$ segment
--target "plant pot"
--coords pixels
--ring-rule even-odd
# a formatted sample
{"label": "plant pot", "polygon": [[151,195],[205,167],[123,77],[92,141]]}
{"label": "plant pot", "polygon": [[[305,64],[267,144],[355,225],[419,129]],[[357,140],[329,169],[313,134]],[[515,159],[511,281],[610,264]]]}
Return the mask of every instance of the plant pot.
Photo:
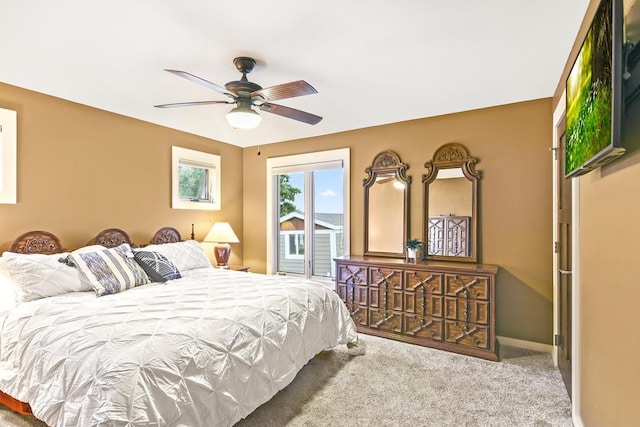
{"label": "plant pot", "polygon": [[416,262],[417,249],[413,248],[407,248],[406,250],[406,254],[407,262],[413,263],[417,263]]}

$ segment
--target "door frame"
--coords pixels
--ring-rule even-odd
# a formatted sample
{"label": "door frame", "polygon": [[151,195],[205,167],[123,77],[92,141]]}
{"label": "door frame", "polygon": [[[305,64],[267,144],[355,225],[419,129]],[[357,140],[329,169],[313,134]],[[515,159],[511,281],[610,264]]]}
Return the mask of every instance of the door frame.
{"label": "door frame", "polygon": [[[580,217],[579,212],[580,202],[580,178],[572,178],[572,243],[572,262],[571,289],[572,294],[571,309],[571,352],[572,374],[572,416],[575,426],[581,426],[580,407],[580,322],[580,304],[576,303],[580,300],[580,290],[578,284],[580,283],[579,242]],[[557,210],[558,180],[558,163],[555,159],[555,151],[559,149],[558,144],[559,135],[557,131],[559,122],[564,118],[566,107],[566,92],[563,92],[553,114],[552,131],[553,139],[552,143],[553,161],[553,187],[552,191],[553,203],[553,237],[554,247],[559,237]],[[559,285],[558,280],[559,254],[554,251],[553,256],[553,332],[554,336],[559,333]],[[554,342],[552,357],[555,366],[558,366],[558,349]]]}

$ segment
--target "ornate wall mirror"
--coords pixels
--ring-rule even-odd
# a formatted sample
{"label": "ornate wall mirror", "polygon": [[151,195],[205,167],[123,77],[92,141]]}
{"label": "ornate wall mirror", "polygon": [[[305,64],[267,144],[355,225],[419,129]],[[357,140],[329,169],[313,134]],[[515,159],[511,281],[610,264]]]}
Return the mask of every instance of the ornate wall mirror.
{"label": "ornate wall mirror", "polygon": [[374,159],[372,165],[364,169],[369,178],[363,179],[365,208],[364,235],[364,254],[371,256],[404,257],[404,242],[408,239],[409,209],[409,185],[412,179],[406,175],[407,165],[401,162],[399,156],[391,151],[386,151],[377,155]]}
{"label": "ornate wall mirror", "polygon": [[435,153],[433,159],[425,163],[426,173],[422,177],[424,195],[423,224],[425,248],[423,256],[429,259],[478,262],[478,185],[481,172],[474,170],[478,159],[470,156],[464,145],[456,143],[442,145]]}

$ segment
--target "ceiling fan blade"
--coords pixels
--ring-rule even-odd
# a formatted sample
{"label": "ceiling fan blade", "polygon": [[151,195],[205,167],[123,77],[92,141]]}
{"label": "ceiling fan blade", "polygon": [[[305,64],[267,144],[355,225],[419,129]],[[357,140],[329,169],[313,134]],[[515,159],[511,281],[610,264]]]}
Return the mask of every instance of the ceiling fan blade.
{"label": "ceiling fan blade", "polygon": [[258,106],[261,110],[285,117],[299,121],[309,124],[314,125],[318,123],[322,120],[322,117],[306,112],[292,108],[270,103],[264,103]]}
{"label": "ceiling fan blade", "polygon": [[194,82],[225,95],[229,96],[230,98],[235,99],[237,95],[220,86],[206,80],[187,72],[178,70],[166,69],[164,70],[166,71]]}
{"label": "ceiling fan blade", "polygon": [[317,93],[317,90],[305,81],[303,79],[298,81],[290,82],[261,89],[251,93],[251,96],[260,96],[267,100],[272,101],[308,95]]}
{"label": "ceiling fan blade", "polygon": [[218,104],[233,104],[236,102],[224,101],[196,101],[194,102],[188,102],[172,103],[166,104],[154,105],[154,107],[161,108],[170,108],[174,107],[193,106],[203,105]]}

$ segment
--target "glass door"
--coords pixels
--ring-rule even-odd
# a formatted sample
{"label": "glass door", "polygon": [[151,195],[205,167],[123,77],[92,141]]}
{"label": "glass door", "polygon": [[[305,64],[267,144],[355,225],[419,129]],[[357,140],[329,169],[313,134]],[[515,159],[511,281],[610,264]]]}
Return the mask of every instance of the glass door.
{"label": "glass door", "polygon": [[335,267],[333,259],[344,254],[344,226],[343,173],[342,168],[323,169],[319,164],[320,169],[316,170],[311,166],[307,166],[303,172],[292,172],[275,175],[274,181],[277,185],[279,220],[276,225],[278,238],[276,246],[277,272],[287,274],[299,274],[308,277],[335,278]]}
{"label": "glass door", "polygon": [[304,172],[276,175],[275,181],[278,182],[279,220],[276,225],[278,230],[277,249],[277,272],[284,273],[305,274],[305,211]]}

